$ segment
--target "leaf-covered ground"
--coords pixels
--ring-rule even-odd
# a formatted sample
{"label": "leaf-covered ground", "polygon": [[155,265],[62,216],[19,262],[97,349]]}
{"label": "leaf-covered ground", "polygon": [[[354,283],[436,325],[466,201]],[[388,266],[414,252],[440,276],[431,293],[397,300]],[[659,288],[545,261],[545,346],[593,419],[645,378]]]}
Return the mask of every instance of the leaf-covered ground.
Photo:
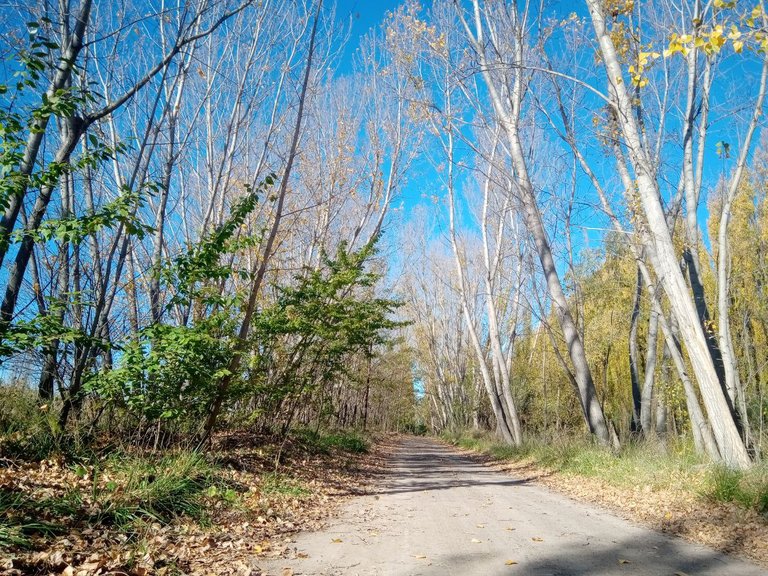
{"label": "leaf-covered ground", "polygon": [[[214,449],[207,454],[203,465],[193,462],[185,469],[176,459],[168,460],[193,482],[200,473],[207,479],[180,514],[174,515],[179,500],[169,502],[167,516],[161,499],[169,495],[153,485],[166,481],[167,470],[126,465],[128,454],[99,466],[76,464],[59,459],[30,463],[0,460],[0,544],[0,573],[10,575],[33,574],[55,574],[89,576],[107,574],[138,576],[184,574],[250,575],[257,573],[259,558],[291,552],[293,533],[318,527],[346,498],[364,491],[367,483],[382,467],[382,448],[374,447],[364,454],[357,446],[312,443],[297,437],[282,445],[248,434],[231,434],[218,437]],[[169,481],[175,488],[180,478]]]}
{"label": "leaf-covered ground", "polygon": [[558,471],[540,465],[530,459],[511,461],[494,459],[485,454],[464,450],[498,470],[548,487],[578,500],[599,505],[612,510],[627,519],[663,532],[677,535],[687,540],[705,545],[723,552],[745,557],[768,569],[768,516],[732,503],[717,502],[705,496],[707,480],[706,468],[698,467],[679,472],[672,477],[665,476],[657,482],[638,474],[642,480],[635,486],[591,476]]}

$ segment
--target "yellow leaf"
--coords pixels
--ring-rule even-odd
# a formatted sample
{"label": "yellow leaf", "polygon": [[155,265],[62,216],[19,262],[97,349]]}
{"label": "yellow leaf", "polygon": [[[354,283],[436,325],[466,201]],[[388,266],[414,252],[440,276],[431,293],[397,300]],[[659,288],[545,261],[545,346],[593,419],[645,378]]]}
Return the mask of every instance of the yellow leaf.
{"label": "yellow leaf", "polygon": [[333,543],[342,543],[343,541],[343,540],[339,538],[335,538],[330,541]]}
{"label": "yellow leaf", "polygon": [[505,563],[505,565],[509,566],[518,564],[518,562],[513,560],[506,560]]}

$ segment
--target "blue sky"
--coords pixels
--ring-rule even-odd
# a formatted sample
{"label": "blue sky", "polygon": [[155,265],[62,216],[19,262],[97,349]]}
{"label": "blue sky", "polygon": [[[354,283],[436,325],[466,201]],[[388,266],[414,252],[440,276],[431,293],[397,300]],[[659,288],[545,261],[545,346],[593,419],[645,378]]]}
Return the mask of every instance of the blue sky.
{"label": "blue sky", "polygon": [[348,66],[359,42],[359,38],[372,28],[379,25],[383,19],[386,12],[393,10],[403,3],[401,0],[337,0],[337,16],[340,21],[351,21],[352,28],[349,42],[345,50],[343,67]]}

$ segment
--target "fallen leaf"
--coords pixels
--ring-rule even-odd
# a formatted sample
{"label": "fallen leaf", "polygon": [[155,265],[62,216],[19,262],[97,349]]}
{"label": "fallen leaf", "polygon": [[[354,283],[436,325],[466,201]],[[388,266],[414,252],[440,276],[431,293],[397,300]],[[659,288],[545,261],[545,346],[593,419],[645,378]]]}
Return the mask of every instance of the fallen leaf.
{"label": "fallen leaf", "polygon": [[505,530],[509,531],[513,531],[517,529],[513,527],[506,527]]}
{"label": "fallen leaf", "polygon": [[419,559],[426,559],[427,557],[427,556],[423,554],[418,554],[420,555],[414,555],[414,558]]}
{"label": "fallen leaf", "polygon": [[342,543],[343,541],[343,540],[339,538],[335,538],[330,541],[333,543]]}
{"label": "fallen leaf", "polygon": [[539,537],[532,537],[532,541],[538,542],[542,542],[544,541],[543,538]]}
{"label": "fallen leaf", "polygon": [[282,571],[282,576],[293,576],[294,574],[292,568],[288,567],[284,567]]}
{"label": "fallen leaf", "polygon": [[630,562],[629,560],[623,559],[619,559],[618,562],[620,564],[629,564]]}
{"label": "fallen leaf", "polygon": [[470,542],[475,543],[481,543],[481,540],[474,538],[470,540],[472,541]]}
{"label": "fallen leaf", "polygon": [[483,528],[486,526],[483,524],[477,524],[476,527],[479,528]]}
{"label": "fallen leaf", "polygon": [[506,560],[505,563],[505,565],[509,566],[518,564],[518,562],[513,560]]}

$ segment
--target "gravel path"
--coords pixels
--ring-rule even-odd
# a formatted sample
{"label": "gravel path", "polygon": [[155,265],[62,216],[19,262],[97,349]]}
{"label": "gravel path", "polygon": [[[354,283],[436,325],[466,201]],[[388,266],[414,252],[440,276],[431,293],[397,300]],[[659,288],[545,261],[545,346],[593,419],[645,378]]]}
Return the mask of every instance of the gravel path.
{"label": "gravel path", "polygon": [[298,535],[295,558],[266,561],[260,566],[265,575],[379,576],[443,575],[478,576],[659,575],[680,576],[709,575],[748,576],[768,574],[755,565],[632,524],[604,510],[570,500],[564,496],[489,469],[439,443],[424,438],[407,438],[401,443],[392,460],[390,473],[371,494],[354,499],[324,531]]}

